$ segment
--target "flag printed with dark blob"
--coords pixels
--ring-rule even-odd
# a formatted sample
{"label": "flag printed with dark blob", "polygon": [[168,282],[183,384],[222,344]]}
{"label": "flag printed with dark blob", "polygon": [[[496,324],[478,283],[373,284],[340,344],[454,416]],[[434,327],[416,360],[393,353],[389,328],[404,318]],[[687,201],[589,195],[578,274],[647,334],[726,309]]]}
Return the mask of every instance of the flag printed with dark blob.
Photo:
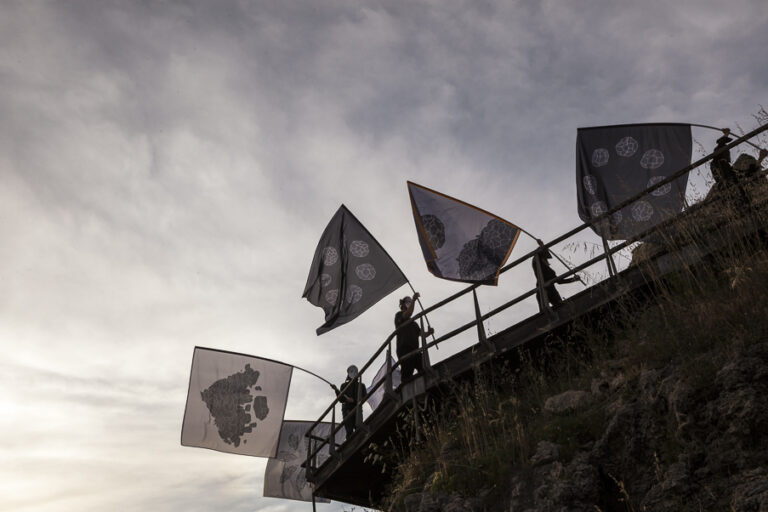
{"label": "flag printed with dark blob", "polygon": [[429,272],[440,278],[472,283],[497,284],[499,271],[506,262],[520,234],[520,228],[501,218],[474,206],[417,184],[408,181],[408,186],[418,238]]}
{"label": "flag printed with dark blob", "polygon": [[[633,196],[662,181],[691,163],[692,139],[690,124],[639,124],[584,128],[577,129],[576,164],[578,211],[581,220],[588,221],[599,216]],[[682,211],[688,177],[687,173],[679,178],[658,188],[651,193],[621,209],[600,223],[593,226],[594,231],[608,239],[627,239]]]}
{"label": "flag printed with dark blob", "polygon": [[293,367],[282,363],[247,355],[211,349],[196,347],[194,351],[186,407],[182,427],[181,442],[183,446],[203,447],[223,452],[263,457],[275,456],[284,415]]}
{"label": "flag printed with dark blob", "polygon": [[326,227],[317,246],[303,295],[310,303],[323,309],[325,313],[325,323],[316,330],[319,335],[354,319],[384,297],[408,281],[392,259],[376,240],[343,204]]}
{"label": "flag printed with dark blob", "polygon": [[[313,423],[308,421],[284,421],[280,436],[277,456],[268,460],[265,472],[263,496],[268,497],[288,499],[303,501],[312,501],[312,485],[306,480],[306,469],[301,465],[307,461],[309,441],[306,435]],[[331,431],[331,423],[320,423],[313,430],[313,436],[327,439]],[[316,455],[315,465],[319,467],[331,456],[327,443]],[[344,429],[340,428],[336,433],[336,443],[341,444],[345,438]],[[323,498],[315,498],[316,502],[327,503],[331,501]]]}

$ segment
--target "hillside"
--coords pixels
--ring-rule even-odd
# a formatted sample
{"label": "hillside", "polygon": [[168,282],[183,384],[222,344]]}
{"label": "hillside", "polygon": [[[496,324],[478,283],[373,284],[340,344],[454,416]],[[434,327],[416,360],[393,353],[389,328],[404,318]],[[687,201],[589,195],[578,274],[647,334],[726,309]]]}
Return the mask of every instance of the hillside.
{"label": "hillside", "polygon": [[390,491],[379,507],[386,510],[421,511],[644,511],[689,510],[768,511],[768,254],[763,226],[767,226],[765,180],[749,190],[754,209],[707,207],[676,232],[636,251],[639,266],[655,252],[673,252],[684,243],[707,244],[710,226],[759,226],[758,235],[728,239],[723,250],[696,267],[654,284],[651,297],[627,299],[597,323],[577,326],[549,343],[544,353],[521,355],[528,362],[520,368],[501,367],[450,391],[451,407],[433,411],[421,429],[421,443],[394,437],[375,449],[370,458],[395,475]]}

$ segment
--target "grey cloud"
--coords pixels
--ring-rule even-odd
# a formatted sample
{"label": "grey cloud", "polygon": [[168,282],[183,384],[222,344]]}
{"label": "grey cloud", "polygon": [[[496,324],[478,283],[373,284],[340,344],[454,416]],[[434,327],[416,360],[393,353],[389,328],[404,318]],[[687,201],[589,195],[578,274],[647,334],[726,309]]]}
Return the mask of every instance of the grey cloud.
{"label": "grey cloud", "polygon": [[[104,440],[87,444],[83,458],[122,454],[127,467],[110,476],[110,486],[146,461],[151,450],[168,449],[170,465],[200,464],[190,482],[205,492],[185,497],[183,479],[162,475],[162,489],[136,491],[165,510],[204,508],[219,500],[229,509],[252,508],[259,490],[238,479],[246,489],[221,489],[233,474],[254,470],[225,457],[181,451],[177,443],[192,346],[200,344],[295,362],[337,381],[346,364],[363,362],[391,330],[398,292],[337,332],[318,338],[312,333],[322,320],[317,310],[299,299],[316,241],[333,212],[343,201],[387,248],[429,304],[457,288],[429,277],[417,246],[405,186],[408,178],[482,206],[546,238],[576,224],[573,171],[575,127],[646,121],[685,121],[752,125],[750,115],[765,98],[768,71],[764,65],[767,14],[760,0],[738,0],[725,8],[713,0],[622,4],[601,0],[577,4],[558,1],[324,2],[240,1],[74,2],[8,2],[0,22],[0,214],[0,262],[0,337],[15,350],[2,380],[30,378],[24,397],[56,396],[62,407],[75,406],[80,424],[52,407],[53,420],[102,436],[99,411],[106,408],[124,423],[110,432],[122,440],[110,449]],[[326,398],[327,390],[298,378],[293,410],[298,417]],[[526,275],[483,293],[483,299],[529,285]],[[77,457],[56,467],[64,471],[78,466]],[[79,509],[103,509],[83,497]],[[79,430],[60,437],[81,441]],[[437,318],[439,329],[451,320]]]}

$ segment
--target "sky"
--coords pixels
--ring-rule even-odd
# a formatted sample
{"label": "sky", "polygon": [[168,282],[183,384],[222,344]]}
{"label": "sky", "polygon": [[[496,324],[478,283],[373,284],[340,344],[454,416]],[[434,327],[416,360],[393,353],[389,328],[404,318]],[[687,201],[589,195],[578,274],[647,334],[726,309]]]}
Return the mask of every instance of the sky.
{"label": "sky", "polygon": [[[410,290],[397,290],[353,322],[317,337],[324,313],[300,298],[317,241],[334,212],[344,203],[391,254],[428,306],[463,288],[460,284],[438,280],[427,272],[418,245],[406,188],[407,179],[476,204],[548,240],[580,224],[576,213],[575,142],[577,127],[643,122],[689,122],[747,130],[757,126],[753,116],[768,100],[768,13],[763,0],[610,2],[438,0],[432,1],[85,1],[0,0],[0,383],[0,511],[302,511],[312,505],[261,497],[265,460],[179,446],[193,347],[202,346],[252,354],[295,364],[340,384],[349,364],[363,365],[391,332],[398,299]],[[333,398],[332,390],[320,380],[296,370],[285,419],[316,420]],[[483,288],[478,295],[484,311],[534,286],[529,265],[523,271],[502,276],[496,289]],[[431,318],[438,333],[473,318],[470,300]],[[506,320],[493,318],[485,327],[494,333],[536,310],[529,300]],[[588,252],[596,238],[587,234],[560,250],[578,260],[577,246]],[[702,148],[712,148],[717,132],[696,129],[693,135]],[[431,355],[437,361],[473,342],[465,338]],[[525,254],[534,244],[523,236],[512,257]],[[333,503],[317,510],[351,510],[349,505]],[[565,285],[563,295],[579,292],[579,285]]]}

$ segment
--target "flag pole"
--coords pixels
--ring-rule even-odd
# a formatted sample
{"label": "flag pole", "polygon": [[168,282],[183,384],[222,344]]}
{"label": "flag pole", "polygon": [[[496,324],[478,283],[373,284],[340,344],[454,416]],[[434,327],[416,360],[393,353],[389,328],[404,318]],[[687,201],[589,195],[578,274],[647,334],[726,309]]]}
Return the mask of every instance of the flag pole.
{"label": "flag pole", "polygon": [[316,377],[330,385],[332,388],[335,385],[326,379],[318,375],[317,374],[303,368],[294,365],[290,365],[295,369],[300,370],[313,376]]}
{"label": "flag pole", "polygon": [[[573,268],[569,265],[553,251],[550,250],[550,253],[559,261],[569,270]],[[535,241],[538,242],[539,239],[521,227],[517,226],[522,232],[530,237]],[[582,284],[586,287],[587,285],[582,279],[580,275],[577,272],[575,275]]]}
{"label": "flag pole", "polygon": [[[429,321],[427,315],[423,315],[427,323],[428,328],[432,329]],[[423,306],[419,298],[416,300],[423,313],[424,309]],[[412,291],[415,296],[416,292],[409,280],[407,282]],[[433,332],[432,337],[433,342],[435,341],[435,337]],[[439,346],[435,345],[436,349],[439,350]]]}
{"label": "flag pole", "polygon": [[[704,128],[714,130],[719,132],[723,132],[726,128],[719,128],[712,126],[701,124],[688,123],[692,126]],[[765,149],[755,144],[748,140],[743,141],[750,145],[759,150]],[[725,127],[731,132],[734,132],[729,127]]]}

